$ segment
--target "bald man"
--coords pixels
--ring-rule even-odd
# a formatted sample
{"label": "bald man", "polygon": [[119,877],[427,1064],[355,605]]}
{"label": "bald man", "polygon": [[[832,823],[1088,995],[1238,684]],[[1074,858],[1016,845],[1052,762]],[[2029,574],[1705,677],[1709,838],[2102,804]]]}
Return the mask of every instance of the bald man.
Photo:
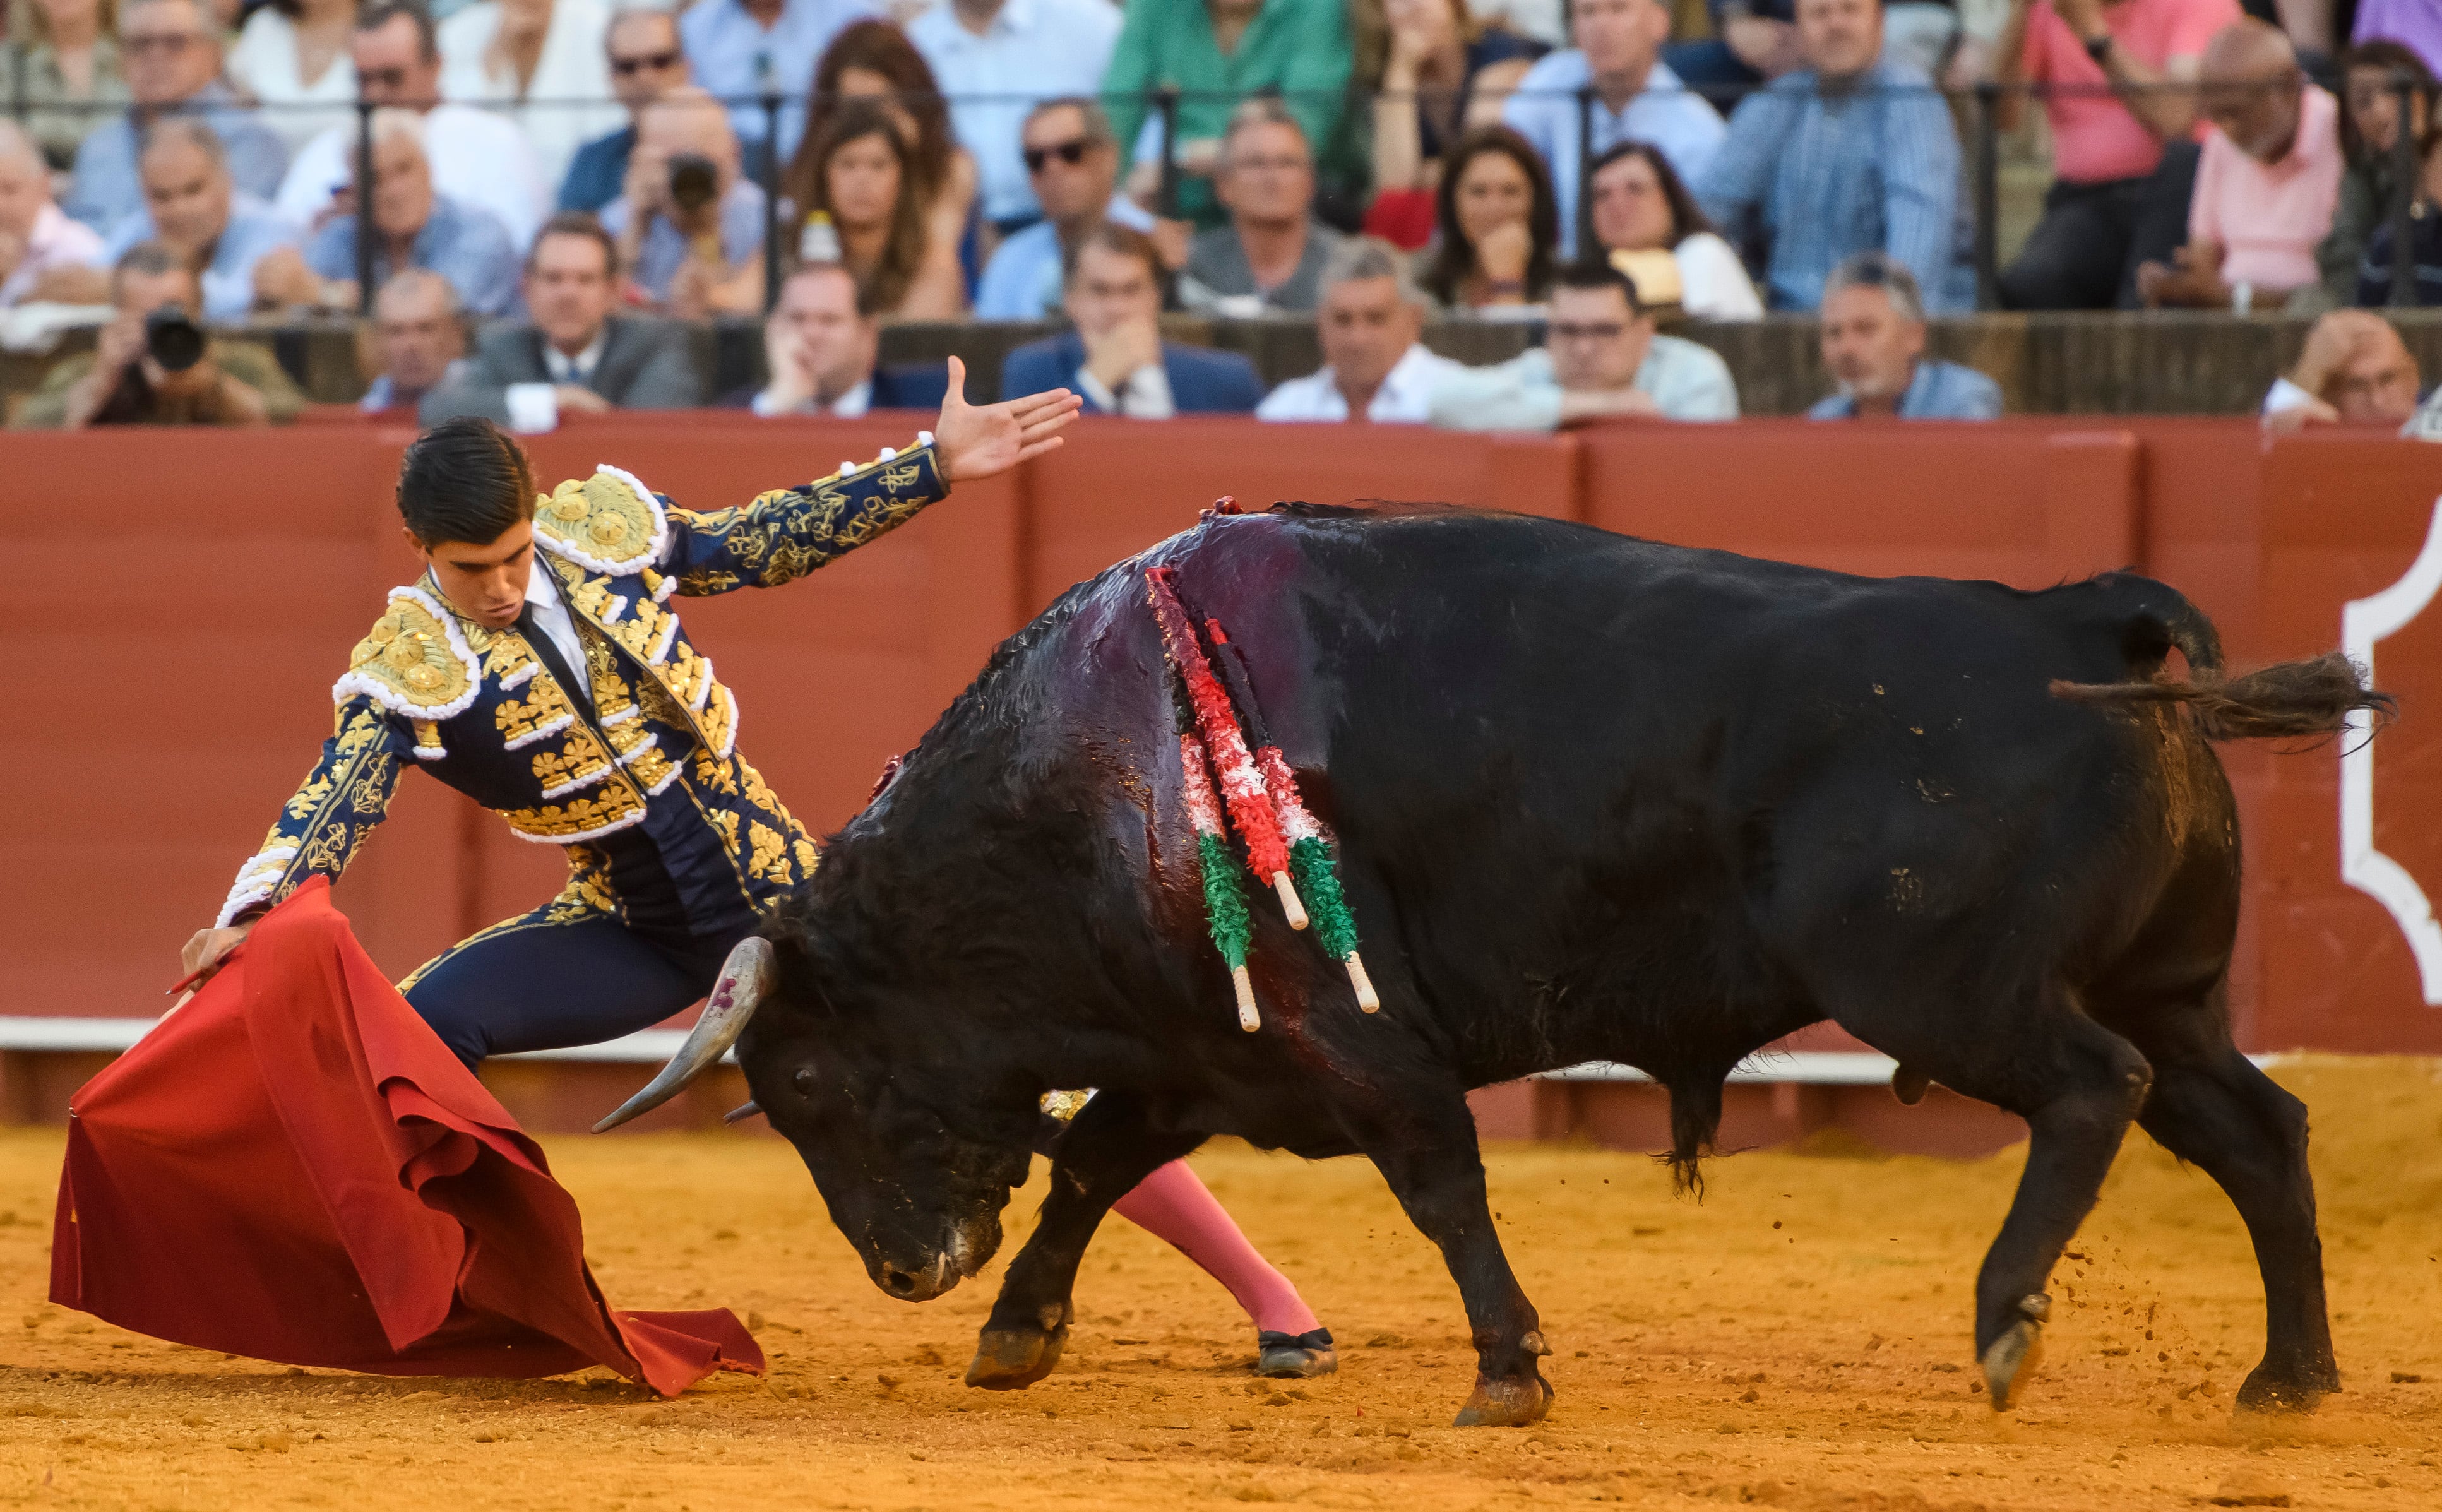
{"label": "bald man", "polygon": [[2396,428],[2408,422],[2418,407],[2419,365],[2398,334],[2383,318],[2368,310],[2329,311],[2310,329],[2296,367],[2275,381],[2262,407],[2262,424],[2268,430],[2287,431],[2325,425],[2377,425]]}
{"label": "bald man", "polygon": [[200,116],[167,116],[155,119],[143,136],[138,162],[142,208],[109,233],[96,261],[100,267],[113,267],[131,247],[155,241],[185,260],[200,278],[203,318],[213,322],[235,322],[246,319],[254,302],[256,266],[266,258],[298,243],[298,231],[265,202],[243,191],[234,180],[231,162],[221,136]]}
{"label": "bald man", "polygon": [[[665,314],[683,319],[761,311],[764,193],[740,173],[741,151],[725,108],[702,87],[682,84],[641,105],[623,194],[604,209],[600,221],[618,242],[621,264],[643,300]],[[701,197],[686,191],[708,167],[713,193]]]}
{"label": "bald man", "polygon": [[2189,240],[2169,264],[2148,263],[2138,271],[2138,289],[2146,305],[2246,310],[2279,306],[2294,292],[2320,282],[2315,250],[2331,228],[2343,168],[2337,100],[2304,76],[2287,37],[2269,26],[2249,19],[2217,32],[2206,48],[2200,70],[2202,109],[2212,127],[2202,146],[2189,212]]}
{"label": "bald man", "polygon": [[100,253],[102,239],[92,229],[71,219],[52,201],[49,173],[35,138],[14,121],[0,118],[0,309],[34,299],[64,299],[71,302],[88,302],[106,293],[106,283],[98,276],[85,273],[82,265]]}

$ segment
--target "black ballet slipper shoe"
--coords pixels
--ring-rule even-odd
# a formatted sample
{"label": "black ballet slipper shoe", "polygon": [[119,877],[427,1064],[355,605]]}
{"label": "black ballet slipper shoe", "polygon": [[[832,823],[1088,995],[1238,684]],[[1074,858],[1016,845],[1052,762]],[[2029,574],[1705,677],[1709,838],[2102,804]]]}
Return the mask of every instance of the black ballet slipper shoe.
{"label": "black ballet slipper shoe", "polygon": [[1279,1331],[1260,1331],[1258,1338],[1259,1354],[1253,1370],[1259,1376],[1280,1378],[1310,1378],[1334,1374],[1339,1366],[1333,1338],[1327,1328],[1318,1328],[1297,1337]]}

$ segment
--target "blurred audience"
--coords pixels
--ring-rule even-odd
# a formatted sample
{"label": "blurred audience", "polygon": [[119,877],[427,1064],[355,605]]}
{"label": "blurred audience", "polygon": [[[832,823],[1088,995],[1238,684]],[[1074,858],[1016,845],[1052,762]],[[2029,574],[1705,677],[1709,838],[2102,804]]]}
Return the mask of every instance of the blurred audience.
{"label": "blurred audience", "polygon": [[1549,293],[1556,264],[1557,213],[1552,184],[1535,149],[1512,128],[1497,124],[1471,129],[1450,153],[1450,167],[1437,194],[1437,233],[1434,243],[1417,256],[1419,282],[1444,311],[1452,315],[1502,319],[1532,318]]}
{"label": "blurred audience", "polygon": [[0,47],[0,112],[35,137],[49,168],[64,171],[73,163],[80,144],[88,132],[130,100],[117,37],[117,0],[24,0],[22,9],[11,9],[11,19],[22,15],[17,44]]}
{"label": "blurred audience", "polygon": [[440,385],[425,395],[418,411],[426,426],[455,415],[481,414],[527,434],[554,429],[565,410],[606,412],[615,409],[661,410],[697,408],[708,397],[688,330],[672,322],[618,316],[619,270],[615,242],[592,216],[563,211],[546,223],[527,256],[521,291],[528,320],[497,322],[481,333],[474,355],[455,364]]}
{"label": "blurred audience", "polygon": [[2395,42],[2378,40],[2351,48],[2340,58],[2344,91],[2340,124],[2343,167],[2332,228],[2316,252],[2325,298],[2333,304],[2360,303],[2360,282],[2369,239],[2376,228],[2388,222],[2399,186],[2395,169],[2402,121],[2396,79],[2404,77],[2412,83],[2405,129],[2412,142],[2421,142],[2435,120],[2436,79],[2415,53]]}
{"label": "blurred audience", "polygon": [[371,326],[371,344],[374,375],[358,407],[369,415],[400,410],[410,422],[424,394],[438,385],[450,364],[464,354],[465,331],[457,298],[447,280],[428,268],[411,267],[394,274],[379,287]]}
{"label": "blurred audience", "polygon": [[93,229],[67,217],[52,200],[49,171],[35,137],[14,122],[0,118],[0,309],[35,300],[78,302],[93,298],[94,290],[84,266],[99,258],[102,242]]}
{"label": "blurred audience", "polygon": [[1228,318],[1250,318],[1276,312],[1304,314],[1317,308],[1319,277],[1342,238],[1314,216],[1316,179],[1312,153],[1297,115],[1279,100],[1259,96],[1237,108],[1224,135],[1212,183],[1229,223],[1197,233],[1191,243],[1177,290],[1180,303],[1193,312]]}
{"label": "blurred audience", "polygon": [[1034,104],[1049,99],[1089,97],[1099,91],[1121,26],[1120,12],[1110,0],[937,0],[906,26],[906,36],[922,56],[948,102],[957,138],[975,162],[982,215],[1006,234],[1027,228],[1044,214],[1022,153],[1021,137]]}
{"label": "blurred audience", "polygon": [[198,0],[126,0],[121,15],[120,43],[131,105],[125,114],[95,125],[76,151],[73,190],[64,207],[68,214],[106,235],[144,207],[137,165],[140,131],[156,118],[174,112],[191,112],[220,137],[236,187],[247,194],[267,199],[277,192],[288,157],[286,145],[221,82],[221,46],[213,16]]}
{"label": "blurred audience", "polygon": [[1466,0],[1383,0],[1384,55],[1373,83],[1372,198],[1364,229],[1404,247],[1422,247],[1432,235],[1445,154],[1469,128],[1498,122],[1509,97],[1548,46],[1470,16]]}
{"label": "blurred audience", "polygon": [[676,318],[693,319],[714,315],[753,315],[763,309],[765,195],[741,174],[740,151],[726,112],[708,93],[690,84],[672,89],[643,108],[624,194],[604,209],[601,222],[618,242],[621,265],[629,270],[631,301]]}
{"label": "blurred audience", "polygon": [[[1661,46],[1669,34],[1670,13],[1663,0],[1573,0],[1575,48],[1546,56],[1526,74],[1503,111],[1503,118],[1525,137],[1544,158],[1557,190],[1561,248],[1568,256],[1576,254],[1580,164],[1628,138],[1657,146],[1690,183],[1700,180],[1725,141],[1726,129],[1715,106],[1686,87],[1671,66],[1659,61]],[[1579,90],[1589,87],[1595,93],[1589,104],[1591,143],[1579,142]]]}
{"label": "blurred audience", "polygon": [[1712,22],[1711,36],[1672,45],[1662,53],[1668,65],[1689,87],[1712,91],[1717,99],[1729,100],[1804,66],[1794,25],[1795,0],[1704,0]]}
{"label": "blurred audience", "polygon": [[596,212],[622,193],[637,135],[637,118],[642,108],[665,91],[692,82],[674,11],[655,7],[631,7],[615,11],[605,34],[605,51],[614,94],[629,118],[626,124],[584,143],[574,155],[557,191],[557,209]]}
{"label": "blurred audience", "polygon": [[[964,282],[955,248],[934,235],[913,168],[913,156],[896,118],[880,104],[854,100],[830,114],[792,164],[784,191],[808,222],[798,240],[798,255],[804,261],[839,261],[858,277],[864,307],[883,319],[933,319],[954,318],[964,310]],[[826,234],[833,241],[829,247],[817,245]]]}
{"label": "blurred audience", "polygon": [[[1593,172],[1591,220],[1596,245],[1607,254],[1667,252],[1677,278],[1676,302],[1682,314],[1692,319],[1737,320],[1759,319],[1763,305],[1736,253],[1713,228],[1667,156],[1649,144],[1631,141],[1615,145],[1597,159]],[[1639,283],[1640,297],[1655,295]]]}
{"label": "blurred audience", "polygon": [[235,188],[224,141],[202,118],[171,115],[155,120],[145,133],[139,159],[139,182],[144,204],[106,237],[91,275],[96,293],[107,282],[102,273],[138,244],[162,245],[197,273],[203,318],[219,323],[245,320],[254,304],[258,264],[285,248],[293,255],[298,231],[266,203]]}
{"label": "blurred audience", "polygon": [[[2406,303],[2418,306],[2442,305],[2442,125],[2428,128],[2417,147],[2420,173],[2409,217],[2408,257],[2411,278]],[[2387,217],[2374,228],[2363,254],[2352,302],[2360,307],[2378,308],[2390,304],[2396,274],[2395,228]]]}
{"label": "blurred audience", "polygon": [[880,109],[893,121],[906,149],[905,167],[925,221],[927,246],[947,249],[964,280],[958,297],[962,307],[981,264],[977,208],[978,173],[972,155],[957,143],[944,98],[924,59],[896,27],[879,21],[860,21],[844,27],[817,63],[813,82],[813,100],[807,125],[808,142],[822,137],[835,113],[860,103]]}
{"label": "blurred audience", "polygon": [[[803,93],[822,56],[844,27],[882,9],[870,0],[700,0],[684,9],[679,27],[694,82],[731,104],[732,127],[743,144],[784,162],[796,151],[807,128]],[[779,95],[778,141],[768,141],[769,124],[759,96]]]}
{"label": "blurred audience", "polygon": [[[450,286],[458,306],[487,318],[508,314],[517,301],[519,261],[508,232],[489,211],[437,192],[424,145],[421,118],[403,110],[384,110],[374,117],[372,218],[375,237],[373,254],[374,288],[384,289],[402,272],[415,268],[436,273]],[[315,305],[353,313],[359,304],[357,219],[351,215],[331,218],[309,241],[301,253],[285,248],[265,258],[257,270],[257,289],[265,301],[277,305]]]}
{"label": "blurred audience", "polygon": [[2376,424],[2396,428],[2409,422],[2419,407],[2419,366],[2396,330],[2380,317],[2359,309],[2324,313],[2310,328],[2296,365],[2272,384],[2260,410],[2265,428],[2287,432],[2313,426]]}
{"label": "blurred audience", "polygon": [[1570,423],[1601,417],[1633,415],[1678,421],[1722,421],[1739,417],[1737,385],[1721,356],[1696,342],[1657,333],[1653,317],[1641,304],[1632,282],[1605,261],[1573,264],[1559,274],[1551,295],[1547,347],[1530,350],[1508,362],[1485,368],[1463,368],[1444,378],[1432,392],[1430,413],[1434,424],[1455,429],[1550,431]]}
{"label": "blurred audience", "polygon": [[356,9],[355,0],[267,0],[247,16],[227,59],[228,79],[264,106],[263,119],[294,152],[323,131],[352,122],[357,91],[349,48]]}
{"label": "blurred audience", "polygon": [[1925,307],[1918,283],[1904,264],[1884,253],[1868,252],[1846,260],[1827,280],[1820,316],[1820,340],[1824,363],[1840,389],[1807,411],[1815,420],[1868,418],[1990,420],[2003,412],[1999,386],[1984,373],[1959,364],[1925,358]]}
{"label": "blurred audience", "polygon": [[546,185],[556,185],[563,178],[575,153],[587,141],[617,127],[622,114],[614,100],[605,46],[610,18],[610,0],[478,0],[451,13],[437,28],[443,98],[496,111],[519,126],[536,154]]}
{"label": "blurred audience", "polygon": [[1269,91],[1294,115],[1310,158],[1321,155],[1354,179],[1362,165],[1339,163],[1342,118],[1353,64],[1346,0],[1125,0],[1123,25],[1102,87],[1118,137],[1139,164],[1130,190],[1150,204],[1158,180],[1159,129],[1147,97],[1162,87],[1179,91],[1176,111],[1177,213],[1207,227],[1217,225],[1224,211],[1215,189],[1226,137],[1239,100]]}
{"label": "blurred audience", "polygon": [[1408,256],[1379,238],[1351,238],[1336,249],[1321,277],[1318,329],[1324,365],[1318,373],[1280,383],[1256,408],[1256,418],[1268,421],[1425,423],[1431,418],[1432,395],[1441,383],[1461,370],[1461,365],[1428,350],[1419,340],[1426,314],[1426,299],[1412,281]]}
{"label": "blurred audience", "polygon": [[[516,123],[479,106],[442,100],[440,57],[433,22],[419,0],[374,0],[358,13],[350,47],[360,100],[379,108],[411,110],[423,118],[423,145],[436,190],[456,202],[487,210],[500,220],[520,251],[530,243],[549,207],[550,189],[533,149]],[[321,133],[300,152],[279,191],[277,209],[300,227],[316,228],[332,214],[349,209],[359,141],[354,122]]]}
{"label": "blurred audience", "polygon": [[121,424],[236,426],[287,422],[301,409],[304,401],[267,349],[252,342],[205,337],[202,291],[185,253],[157,243],[141,243],[120,253],[111,272],[108,293],[117,314],[99,333],[95,349],[54,363],[41,387],[19,409],[12,424],[19,428],[68,428]]}
{"label": "blurred audience", "polygon": [[1920,73],[1880,60],[1883,20],[1878,0],[1796,0],[1796,36],[1807,65],[1755,92],[1738,106],[1720,154],[1689,180],[1708,216],[1735,244],[1759,231],[1769,244],[1764,284],[1774,309],[1812,311],[1820,303],[1823,281],[1838,262],[1862,250],[1884,250],[1904,264],[1939,309],[1954,268],[1959,228],[1959,154],[1948,107]]}
{"label": "blurred audience", "polygon": [[1106,223],[1086,231],[1068,255],[1064,303],[1073,329],[1058,336],[1018,347],[1004,361],[1001,387],[1004,399],[1066,387],[1084,396],[1084,411],[1155,420],[1191,412],[1249,412],[1264,397],[1262,382],[1248,358],[1238,354],[1163,342],[1158,330],[1164,266],[1157,247],[1143,231]]}
{"label": "blurred audience", "polygon": [[[2037,85],[2052,142],[2055,181],[2045,196],[2043,215],[2016,258],[1999,275],[1999,293],[2006,307],[2023,309],[2105,309],[2134,302],[2136,270],[2145,261],[2166,259],[2185,239],[2199,111],[2194,91],[2164,86],[2197,80],[2205,47],[2214,34],[2241,17],[2237,0],[2013,0],[1995,57],[1996,82]],[[1996,123],[2006,131],[2019,128],[2027,97],[2007,88],[1995,99]]]}
{"label": "blurred audience", "polygon": [[1119,163],[1118,144],[1103,108],[1088,98],[1077,97],[1041,102],[1029,114],[1020,134],[1020,153],[1044,218],[1004,238],[982,273],[974,314],[981,320],[1035,320],[1056,314],[1062,303],[1065,258],[1084,234],[1107,221],[1149,233],[1156,227],[1153,217],[1115,191]]}
{"label": "blurred audience", "polygon": [[852,419],[873,410],[938,410],[947,392],[947,370],[941,363],[878,366],[879,324],[859,306],[856,279],[839,264],[802,264],[782,285],[779,301],[763,324],[767,382],[723,397],[724,408],[747,408],[764,417],[815,414]]}
{"label": "blurred audience", "polygon": [[2295,291],[2321,286],[2316,252],[2334,221],[2342,165],[2336,100],[2304,76],[2287,37],[2276,28],[2251,19],[2223,29],[2209,44],[2201,68],[2203,110],[2213,126],[2202,144],[2189,215],[2189,239],[2168,264],[2147,263],[2138,269],[2139,295],[2148,306],[2249,309],[2258,303],[2276,307]]}

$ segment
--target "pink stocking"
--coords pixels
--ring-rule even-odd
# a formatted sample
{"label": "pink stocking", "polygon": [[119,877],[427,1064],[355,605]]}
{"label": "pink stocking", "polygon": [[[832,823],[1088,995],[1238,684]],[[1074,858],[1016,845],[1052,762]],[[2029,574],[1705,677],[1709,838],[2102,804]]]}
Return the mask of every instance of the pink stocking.
{"label": "pink stocking", "polygon": [[1114,1211],[1170,1244],[1221,1283],[1251,1318],[1259,1331],[1276,1331],[1297,1337],[1320,1326],[1292,1284],[1259,1253],[1184,1160],[1163,1165],[1114,1205]]}

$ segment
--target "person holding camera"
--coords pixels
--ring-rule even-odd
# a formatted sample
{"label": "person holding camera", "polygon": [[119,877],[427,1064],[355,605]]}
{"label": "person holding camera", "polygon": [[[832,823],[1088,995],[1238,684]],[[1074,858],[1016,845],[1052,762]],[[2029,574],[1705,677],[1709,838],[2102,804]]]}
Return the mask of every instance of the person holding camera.
{"label": "person holding camera", "polygon": [[201,328],[202,294],[196,275],[181,255],[158,242],[146,242],[123,252],[111,272],[111,294],[117,317],[100,331],[95,352],[68,358],[52,368],[42,388],[26,401],[14,422],[17,428],[80,428],[94,425],[130,424],[237,426],[287,422],[305,403],[267,348],[252,342],[211,339]]}
{"label": "person holding camera", "polygon": [[666,92],[639,110],[637,141],[630,157],[623,194],[603,209],[602,224],[618,243],[621,264],[630,270],[628,300],[676,318],[693,319],[718,314],[751,315],[762,309],[763,192],[740,173],[740,149],[726,112],[704,89],[688,84]]}

